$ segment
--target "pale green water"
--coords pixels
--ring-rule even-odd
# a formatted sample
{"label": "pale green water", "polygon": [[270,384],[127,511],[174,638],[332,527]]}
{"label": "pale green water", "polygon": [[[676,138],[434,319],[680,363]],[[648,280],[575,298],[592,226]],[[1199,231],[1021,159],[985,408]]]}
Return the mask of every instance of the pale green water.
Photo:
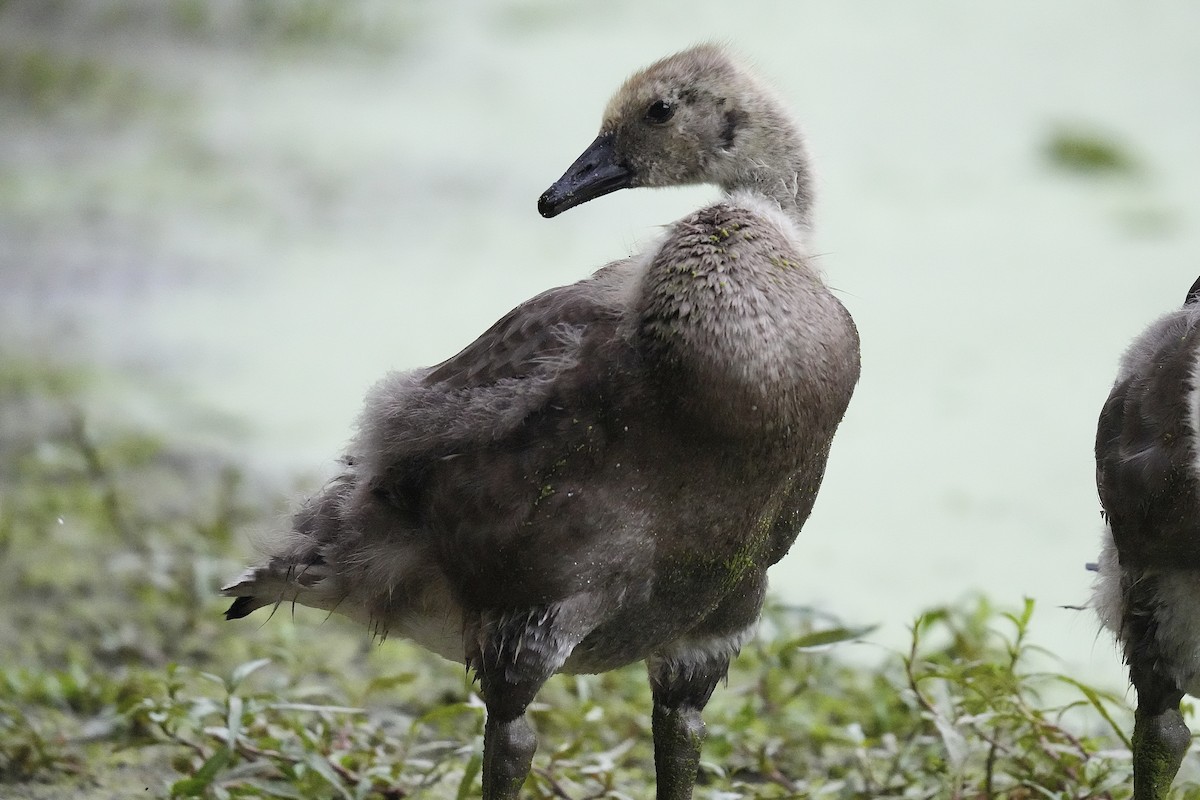
{"label": "pale green water", "polygon": [[[68,104],[68,112],[36,113],[7,99],[0,109],[0,314],[9,347],[34,347],[129,371],[145,388],[135,406],[161,424],[198,430],[208,414],[227,415],[250,433],[223,443],[240,461],[283,475],[321,475],[341,448],[365,388],[386,370],[430,363],[452,354],[518,301],[626,253],[714,193],[704,189],[617,194],[547,222],[536,215],[535,199],[593,137],[603,103],[628,71],[700,39],[725,39],[772,77],[806,126],[821,182],[817,241],[824,267],[861,327],[864,377],[837,442],[817,510],[772,584],[787,600],[820,606],[856,623],[884,622],[873,640],[894,647],[917,610],[982,589],[1003,605],[1038,598],[1037,635],[1074,669],[1119,687],[1118,659],[1089,614],[1057,608],[1085,601],[1100,526],[1090,451],[1096,418],[1124,344],[1155,315],[1178,303],[1200,270],[1200,6],[1181,2],[1145,8],[1123,3],[775,2],[558,3],[546,1],[371,6],[383,21],[367,44],[313,45],[170,33],[163,16],[113,22],[100,2],[69,23],[36,21],[24,2],[0,6],[0,56],[41,46],[106,64],[141,87]],[[1142,167],[1133,177],[1079,177],[1049,167],[1042,148],[1063,123],[1092,127],[1126,146]],[[397,33],[399,46],[373,46]]]}

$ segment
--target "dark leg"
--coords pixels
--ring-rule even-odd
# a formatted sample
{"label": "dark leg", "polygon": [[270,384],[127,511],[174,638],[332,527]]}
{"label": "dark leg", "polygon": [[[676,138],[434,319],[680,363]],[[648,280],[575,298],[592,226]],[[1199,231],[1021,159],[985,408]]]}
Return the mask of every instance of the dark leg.
{"label": "dark leg", "polygon": [[1126,609],[1122,628],[1126,660],[1130,669],[1130,679],[1138,694],[1132,745],[1134,776],[1134,800],[1165,800],[1172,782],[1190,745],[1191,735],[1178,709],[1183,693],[1162,668],[1167,659],[1160,650],[1158,620],[1161,604],[1159,583],[1154,575],[1131,572],[1122,578],[1126,594]]}
{"label": "dark leg", "polygon": [[1131,664],[1131,679],[1138,693],[1138,704],[1135,713],[1135,726],[1132,739],[1132,750],[1134,773],[1134,800],[1165,800],[1172,782],[1191,743],[1191,734],[1180,713],[1179,706],[1183,693],[1152,670]]}
{"label": "dark leg", "polygon": [[479,677],[487,714],[485,725],[482,779],[484,800],[516,800],[527,777],[536,747],[536,737],[525,717],[526,710],[546,680],[562,666],[574,643],[555,629],[555,616],[539,608],[529,612],[506,615],[497,622],[486,626],[481,651],[471,659]]}
{"label": "dark leg", "polygon": [[698,664],[670,659],[652,659],[649,664],[650,680],[654,702],[652,720],[658,800],[690,800],[697,773],[701,748],[706,731],[701,715],[716,686],[725,677],[729,663],[729,655],[721,655]]}
{"label": "dark leg", "polygon": [[513,800],[519,797],[520,791],[527,777],[536,747],[536,738],[523,713],[511,720],[500,719],[492,710],[492,704],[488,702],[488,716],[485,725],[483,768],[483,800]]}

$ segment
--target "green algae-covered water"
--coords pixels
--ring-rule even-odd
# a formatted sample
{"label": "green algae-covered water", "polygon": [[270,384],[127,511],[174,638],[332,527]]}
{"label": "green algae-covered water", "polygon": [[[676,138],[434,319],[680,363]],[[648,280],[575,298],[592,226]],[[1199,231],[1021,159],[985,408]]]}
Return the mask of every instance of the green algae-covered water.
{"label": "green algae-covered water", "polygon": [[119,408],[170,435],[213,442],[249,468],[287,481],[320,478],[333,466],[366,388],[387,370],[436,362],[458,350],[518,301],[636,249],[664,225],[714,195],[713,189],[620,192],[546,222],[535,213],[535,200],[594,136],[604,101],[629,71],[698,40],[725,40],[769,76],[806,126],[820,182],[816,243],[822,267],[861,328],[864,376],[837,441],[817,509],[791,554],[773,573],[774,592],[791,602],[816,605],[856,624],[883,623],[869,641],[893,648],[918,610],[981,590],[1003,605],[1031,596],[1041,605],[1034,633],[1072,669],[1116,688],[1124,681],[1115,652],[1089,613],[1058,608],[1085,601],[1100,528],[1091,457],[1095,420],[1125,343],[1157,314],[1180,302],[1200,270],[1200,6],[1176,3],[1144,8],[1122,3],[760,2],[464,2],[243,4],[184,2],[0,3],[0,331],[4,351],[93,366],[122,377]]}

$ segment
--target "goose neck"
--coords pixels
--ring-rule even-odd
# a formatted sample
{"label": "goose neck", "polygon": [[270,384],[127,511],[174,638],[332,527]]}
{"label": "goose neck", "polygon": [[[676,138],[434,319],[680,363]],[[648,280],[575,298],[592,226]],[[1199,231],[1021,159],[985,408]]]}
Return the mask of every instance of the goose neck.
{"label": "goose neck", "polygon": [[803,138],[793,125],[781,120],[774,127],[774,135],[762,138],[732,173],[727,180],[721,182],[726,193],[742,190],[761,196],[777,204],[806,234],[811,231],[814,190],[810,164]]}
{"label": "goose neck", "polygon": [[763,197],[773,202],[807,234],[812,230],[812,212],[813,194],[811,181],[806,165],[800,162],[783,169],[760,166],[742,173],[741,180],[723,187],[728,194],[741,189]]}

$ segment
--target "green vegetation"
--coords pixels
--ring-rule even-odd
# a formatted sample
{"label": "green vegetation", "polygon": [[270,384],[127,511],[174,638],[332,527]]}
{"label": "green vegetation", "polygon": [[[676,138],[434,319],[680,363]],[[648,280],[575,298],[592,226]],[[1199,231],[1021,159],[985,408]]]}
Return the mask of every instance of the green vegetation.
{"label": "green vegetation", "polygon": [[1078,174],[1099,175],[1135,175],[1139,169],[1138,162],[1123,145],[1108,135],[1084,128],[1074,127],[1064,127],[1054,132],[1047,141],[1044,152],[1051,164],[1060,169]]}
{"label": "green vegetation", "polygon": [[220,42],[226,45],[280,46],[285,49],[330,48],[366,48],[376,53],[391,52],[405,45],[423,6],[417,2],[394,3],[387,0],[362,0],[352,3],[329,0],[255,0],[251,2],[218,3],[207,0],[108,0],[102,4],[74,0],[8,0],[0,4],[0,11],[19,21],[22,28],[74,35],[89,38],[138,34],[187,42]]}
{"label": "green vegetation", "polygon": [[234,46],[301,57],[314,49],[372,55],[389,54],[405,47],[418,23],[422,7],[420,3],[363,2],[346,4],[324,0],[255,0],[249,3],[213,3],[206,0],[113,0],[103,3],[87,3],[74,0],[9,0],[0,3],[0,106],[12,104],[14,110],[40,117],[88,114],[103,121],[118,122],[155,104],[178,103],[178,95],[194,89],[130,56],[151,41],[155,47]]}
{"label": "green vegetation", "polygon": [[[464,670],[399,641],[373,644],[364,630],[313,611],[279,608],[271,621],[224,623],[216,589],[247,557],[252,530],[273,524],[284,504],[209,455],[178,452],[138,431],[92,427],[78,408],[86,403],[88,377],[9,361],[0,370],[0,573],[0,653],[0,795],[13,798],[204,797],[468,798],[478,791],[483,708]],[[979,600],[926,613],[915,623],[911,650],[867,667],[848,663],[831,644],[865,635],[806,611],[774,606],[707,711],[708,730],[699,797],[1121,798],[1129,796],[1128,711],[1123,701],[1059,675],[1035,671],[1025,639],[1033,603],[1010,614]],[[542,798],[651,797],[650,695],[641,667],[603,675],[552,679],[531,713],[542,740],[529,790]],[[1176,787],[1179,797],[1200,797],[1200,786]]]}
{"label": "green vegetation", "polygon": [[150,101],[150,90],[136,73],[109,65],[98,59],[59,52],[46,46],[0,47],[0,98],[40,116],[70,110],[101,108],[111,115],[124,114]]}

